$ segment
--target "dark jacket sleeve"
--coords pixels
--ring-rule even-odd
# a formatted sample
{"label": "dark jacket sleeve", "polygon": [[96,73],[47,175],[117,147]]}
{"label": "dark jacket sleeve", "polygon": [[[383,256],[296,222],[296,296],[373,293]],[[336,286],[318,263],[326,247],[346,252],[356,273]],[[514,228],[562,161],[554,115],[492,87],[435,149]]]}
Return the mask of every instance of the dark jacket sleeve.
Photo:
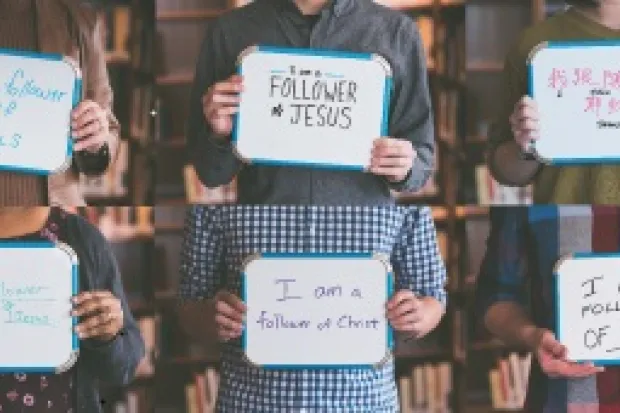
{"label": "dark jacket sleeve", "polygon": [[187,140],[188,158],[194,167],[201,182],[207,187],[212,188],[227,184],[231,182],[241,167],[241,163],[235,155],[230,140],[216,140],[210,127],[204,118],[202,101],[202,97],[211,86],[218,82],[225,80],[230,74],[221,69],[223,56],[221,49],[223,44],[220,40],[222,35],[215,21],[209,28],[202,43],[200,52],[196,67],[194,82],[190,100],[189,117],[187,127]]}
{"label": "dark jacket sleeve", "polygon": [[476,285],[476,309],[477,317],[481,322],[490,307],[499,302],[515,302],[525,307],[527,303],[527,282],[525,269],[527,261],[527,246],[526,227],[528,208],[522,207],[493,207],[490,211],[490,234],[487,240],[487,248],[481,266]]}
{"label": "dark jacket sleeve", "polygon": [[389,126],[389,134],[394,137],[409,140],[418,154],[414,161],[412,170],[404,181],[390,184],[391,188],[397,191],[405,191],[414,192],[421,189],[427,182],[434,168],[434,157],[435,147],[433,118],[426,63],[425,51],[418,28],[413,21],[407,19],[400,30],[397,42],[402,51],[403,62],[396,65],[392,103]]}
{"label": "dark jacket sleeve", "polygon": [[136,322],[131,313],[123,288],[117,263],[110,246],[98,230],[86,222],[82,221],[84,241],[90,240],[90,253],[92,260],[91,274],[87,276],[92,284],[89,289],[110,291],[113,295],[121,301],[124,317],[124,327],[116,338],[110,342],[103,343],[90,339],[81,342],[80,353],[80,360],[88,371],[90,376],[113,385],[127,385],[133,380],[137,366],[145,352],[144,342]]}

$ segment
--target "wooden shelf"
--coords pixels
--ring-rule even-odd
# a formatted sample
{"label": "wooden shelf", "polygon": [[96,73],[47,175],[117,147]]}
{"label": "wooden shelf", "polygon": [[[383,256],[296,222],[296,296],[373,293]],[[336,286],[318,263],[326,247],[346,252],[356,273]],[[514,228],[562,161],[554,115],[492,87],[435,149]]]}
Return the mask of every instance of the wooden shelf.
{"label": "wooden shelf", "polygon": [[187,85],[191,84],[194,80],[194,74],[190,72],[188,73],[177,73],[158,76],[156,78],[156,83],[161,86]]}
{"label": "wooden shelf", "polygon": [[224,9],[191,9],[189,10],[167,10],[161,11],[157,13],[156,19],[160,21],[171,21],[198,20],[216,18],[227,11]]}
{"label": "wooden shelf", "polygon": [[[456,206],[455,217],[458,219],[465,219],[477,217],[483,217],[489,214],[488,213],[489,207],[473,206]],[[449,212],[447,208],[439,206],[440,207],[432,207],[434,220],[439,221],[447,220],[449,216]]]}
{"label": "wooden shelf", "polygon": [[168,149],[172,148],[177,149],[181,149],[185,148],[186,144],[186,139],[182,136],[177,136],[179,137],[175,137],[159,141],[155,144],[157,148],[162,149]]}
{"label": "wooden shelf", "polygon": [[466,67],[467,67],[466,71],[475,72],[499,72],[503,71],[504,67],[504,62],[500,61],[496,62],[468,62]]}
{"label": "wooden shelf", "polygon": [[126,64],[130,62],[130,57],[129,53],[126,52],[108,51],[105,53],[105,57],[106,63],[111,64]]}

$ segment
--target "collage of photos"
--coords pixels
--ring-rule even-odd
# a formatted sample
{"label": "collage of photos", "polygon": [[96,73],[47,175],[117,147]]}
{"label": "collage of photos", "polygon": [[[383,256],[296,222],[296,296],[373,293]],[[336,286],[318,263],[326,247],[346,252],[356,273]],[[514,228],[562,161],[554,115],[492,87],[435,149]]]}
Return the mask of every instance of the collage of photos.
{"label": "collage of photos", "polygon": [[620,0],[0,0],[0,413],[620,413],[620,292],[620,66]]}

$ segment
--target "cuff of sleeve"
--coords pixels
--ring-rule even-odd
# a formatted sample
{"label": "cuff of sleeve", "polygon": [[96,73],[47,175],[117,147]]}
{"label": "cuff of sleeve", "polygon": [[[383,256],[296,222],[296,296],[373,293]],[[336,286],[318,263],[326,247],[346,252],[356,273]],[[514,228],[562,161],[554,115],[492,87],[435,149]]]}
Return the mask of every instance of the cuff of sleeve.
{"label": "cuff of sleeve", "polygon": [[94,339],[82,341],[82,345],[90,350],[100,353],[105,353],[113,350],[114,347],[120,343],[121,336],[125,334],[124,330],[121,330],[112,340],[108,341],[102,341]]}
{"label": "cuff of sleeve", "polygon": [[430,176],[430,171],[421,163],[423,162],[416,161],[407,175],[406,178],[399,182],[389,182],[389,187],[393,190],[399,192],[407,191],[414,192],[419,190],[425,185],[427,181]]}

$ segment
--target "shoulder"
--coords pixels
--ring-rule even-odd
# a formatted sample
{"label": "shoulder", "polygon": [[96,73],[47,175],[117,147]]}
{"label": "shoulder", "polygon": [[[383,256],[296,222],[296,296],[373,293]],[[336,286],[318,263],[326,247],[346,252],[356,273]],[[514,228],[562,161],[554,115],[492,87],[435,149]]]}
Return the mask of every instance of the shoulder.
{"label": "shoulder", "polygon": [[212,34],[225,33],[226,30],[238,30],[238,27],[254,24],[258,24],[262,25],[269,21],[268,16],[273,15],[274,8],[270,0],[255,0],[243,6],[230,9],[223,13],[209,24],[209,30]]}
{"label": "shoulder", "polygon": [[367,15],[371,22],[377,24],[373,27],[381,27],[392,36],[396,37],[400,40],[408,40],[410,43],[413,38],[419,37],[419,31],[415,19],[399,10],[389,7],[372,0],[358,0],[357,6],[359,12]]}
{"label": "shoulder", "polygon": [[515,63],[521,65],[526,64],[529,57],[532,52],[537,46],[546,41],[561,40],[566,40],[570,32],[572,23],[567,12],[561,12],[545,20],[526,29],[519,37],[516,43],[513,47],[510,54]]}

